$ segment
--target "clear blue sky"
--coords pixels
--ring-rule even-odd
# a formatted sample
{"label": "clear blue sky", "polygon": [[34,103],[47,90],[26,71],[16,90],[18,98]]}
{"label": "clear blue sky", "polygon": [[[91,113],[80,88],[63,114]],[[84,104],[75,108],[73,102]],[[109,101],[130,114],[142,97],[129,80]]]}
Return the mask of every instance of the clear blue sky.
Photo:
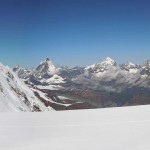
{"label": "clear blue sky", "polygon": [[74,66],[78,65],[83,66],[89,65],[99,61],[108,56],[113,58],[119,63],[129,60],[135,63],[140,63],[150,58],[150,0],[0,0],[0,62],[7,65],[12,66],[19,64],[24,67],[34,67],[42,60],[48,57],[57,65],[65,65]]}

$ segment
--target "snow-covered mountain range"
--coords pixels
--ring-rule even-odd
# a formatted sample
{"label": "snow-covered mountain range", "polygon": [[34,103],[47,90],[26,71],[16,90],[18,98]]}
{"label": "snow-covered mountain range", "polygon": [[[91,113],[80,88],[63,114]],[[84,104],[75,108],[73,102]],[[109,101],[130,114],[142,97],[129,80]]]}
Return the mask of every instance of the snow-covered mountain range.
{"label": "snow-covered mountain range", "polygon": [[[23,69],[18,66],[12,69],[7,66],[0,64],[0,112],[10,111],[21,112],[19,111],[28,112],[46,111],[57,110],[66,110],[82,108],[93,108],[95,107],[87,103],[84,107],[85,102],[77,102],[66,97],[64,97],[60,95],[56,95],[55,93],[51,93],[50,91],[44,91],[44,85],[49,85],[49,90],[54,89],[56,88],[49,84],[57,84],[56,89],[60,89],[58,85],[59,84],[64,83],[64,79],[60,76],[56,74],[58,69],[53,66],[47,58],[44,62],[40,63],[40,65],[34,70]],[[34,86],[34,81],[36,81],[35,84]],[[39,84],[36,83],[41,83]],[[40,87],[41,84],[41,89]]]}
{"label": "snow-covered mountain range", "polygon": [[52,62],[48,58],[42,62],[40,64],[37,68],[33,70],[21,69],[17,67],[13,69],[18,75],[21,78],[25,79],[30,83],[36,85],[46,85],[57,84],[61,85],[62,84],[66,86],[68,87],[66,88],[74,88],[76,87],[72,85],[80,85],[80,88],[85,90],[85,86],[88,91],[88,89],[99,90],[109,90],[119,92],[123,91],[125,88],[132,87],[144,87],[149,88],[150,86],[150,82],[149,84],[150,79],[149,74],[150,76],[150,61],[148,60],[144,63],[140,65],[134,64],[130,62],[127,62],[123,64],[118,64],[112,59],[108,57],[102,61],[86,67],[80,67],[68,68],[64,67],[58,68],[54,66]]}
{"label": "snow-covered mountain range", "polygon": [[78,109],[91,108],[95,108],[108,107],[129,105],[140,104],[146,104],[150,103],[150,60],[148,60],[144,63],[140,65],[134,64],[130,62],[127,62],[123,64],[119,64],[111,58],[108,57],[103,60],[90,66],[84,67],[76,67],[72,68],[66,67],[57,67],[53,64],[51,60],[47,58],[43,61],[34,69],[25,69],[18,66],[12,69],[4,65],[0,64],[0,111],[38,111],[61,110]]}
{"label": "snow-covered mountain range", "polygon": [[150,61],[148,60],[143,64],[139,65],[129,62],[122,64],[118,64],[112,59],[108,57],[107,58],[102,61],[102,62],[89,66],[84,69],[84,73],[78,76],[74,79],[74,82],[78,83],[82,83],[85,84],[91,88],[93,88],[96,90],[101,90],[105,89],[113,91],[120,92],[126,88],[137,87],[143,87],[150,88],[150,82],[149,84],[150,78],[149,73],[150,69],[150,65],[149,63]]}

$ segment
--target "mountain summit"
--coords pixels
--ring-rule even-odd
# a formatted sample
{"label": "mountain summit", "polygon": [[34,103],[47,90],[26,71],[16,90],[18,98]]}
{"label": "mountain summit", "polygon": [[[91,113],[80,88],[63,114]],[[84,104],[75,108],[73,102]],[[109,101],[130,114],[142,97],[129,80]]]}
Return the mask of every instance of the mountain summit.
{"label": "mountain summit", "polygon": [[110,57],[106,57],[103,61],[98,64],[105,66],[112,65],[116,65],[116,62],[112,59]]}
{"label": "mountain summit", "polygon": [[48,58],[45,59],[45,60],[40,63],[40,64],[36,69],[37,72],[41,73],[45,73],[50,72],[48,73],[52,74],[56,72],[56,68],[53,64],[51,60]]}
{"label": "mountain summit", "polygon": [[86,66],[85,70],[97,71],[95,72],[99,71],[97,72],[102,71],[102,72],[106,69],[108,68],[106,67],[116,66],[117,64],[114,60],[109,57],[107,57],[100,62],[87,67]]}
{"label": "mountain summit", "polygon": [[34,71],[33,74],[34,77],[38,79],[42,79],[42,78],[46,79],[52,77],[55,73],[56,75],[58,71],[58,67],[57,69],[49,58],[47,58],[43,61],[39,63],[41,64],[38,66],[37,67]]}

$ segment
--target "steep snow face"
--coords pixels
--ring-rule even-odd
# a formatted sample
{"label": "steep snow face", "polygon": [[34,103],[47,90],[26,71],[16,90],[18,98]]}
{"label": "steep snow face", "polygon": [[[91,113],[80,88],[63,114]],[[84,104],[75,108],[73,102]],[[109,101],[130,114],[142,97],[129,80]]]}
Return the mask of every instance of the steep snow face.
{"label": "steep snow face", "polygon": [[5,67],[4,65],[0,64],[0,111],[42,111],[46,110],[46,108],[43,103],[41,103],[39,99],[35,96],[32,90],[24,84],[24,82],[20,80],[17,76],[9,67]]}

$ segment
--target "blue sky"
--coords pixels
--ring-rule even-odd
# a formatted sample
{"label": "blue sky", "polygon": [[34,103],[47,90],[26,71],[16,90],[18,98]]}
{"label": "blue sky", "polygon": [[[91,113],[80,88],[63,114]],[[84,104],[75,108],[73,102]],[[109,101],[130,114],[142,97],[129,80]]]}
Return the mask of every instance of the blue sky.
{"label": "blue sky", "polygon": [[24,67],[34,67],[39,64],[40,61],[48,57],[57,65],[65,65],[74,66],[78,65],[83,66],[90,65],[103,59],[108,56],[114,58],[119,64],[129,60],[135,63],[140,63],[150,58],[150,1],[148,0],[0,0],[0,62],[7,65],[12,66],[19,64]]}

